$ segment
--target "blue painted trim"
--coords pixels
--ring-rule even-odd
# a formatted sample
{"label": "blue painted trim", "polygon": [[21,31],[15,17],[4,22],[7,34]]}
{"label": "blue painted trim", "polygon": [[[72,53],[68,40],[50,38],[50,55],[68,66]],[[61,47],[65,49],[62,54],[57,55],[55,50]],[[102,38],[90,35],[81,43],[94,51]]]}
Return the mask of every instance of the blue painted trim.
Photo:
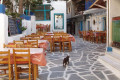
{"label": "blue painted trim", "polygon": [[54,30],[55,28],[55,15],[62,15],[63,17],[63,28],[59,30],[65,29],[64,28],[64,13],[54,13]]}
{"label": "blue painted trim", "polygon": [[6,14],[5,13],[5,5],[1,4],[0,5],[0,13]]}
{"label": "blue painted trim", "polygon": [[80,31],[83,31],[83,21],[80,21]]}
{"label": "blue painted trim", "polygon": [[[16,19],[16,23],[17,29],[19,34],[23,33],[22,32],[19,26],[20,26],[20,22],[21,20],[20,19]],[[18,23],[18,21],[19,21],[19,22]]]}
{"label": "blue painted trim", "polygon": [[[34,10],[37,11],[43,11],[44,13],[44,20],[35,20],[38,21],[50,21],[51,19],[51,10],[49,9],[46,10],[45,7],[51,4],[42,4],[43,7],[44,5],[44,10]],[[47,20],[46,17],[46,12],[49,11],[50,13],[50,20]],[[26,14],[27,15],[28,15],[28,11],[30,10],[25,10]],[[38,6],[39,6],[39,5],[38,4]]]}
{"label": "blue painted trim", "polygon": [[112,52],[112,47],[107,47],[107,52]]}
{"label": "blue painted trim", "polygon": [[19,16],[21,17],[20,18],[28,20],[31,20],[31,16],[30,16],[23,14]]}
{"label": "blue painted trim", "polygon": [[45,5],[44,6],[44,20],[46,20],[46,16]]}

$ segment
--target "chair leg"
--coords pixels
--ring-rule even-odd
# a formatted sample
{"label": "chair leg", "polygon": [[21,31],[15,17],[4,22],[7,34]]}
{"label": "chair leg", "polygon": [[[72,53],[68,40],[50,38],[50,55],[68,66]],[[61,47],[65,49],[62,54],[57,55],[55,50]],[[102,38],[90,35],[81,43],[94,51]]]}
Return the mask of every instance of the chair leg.
{"label": "chair leg", "polygon": [[11,74],[12,80],[14,79],[14,74],[13,69],[13,65],[11,65]]}
{"label": "chair leg", "polygon": [[37,78],[39,75],[38,68],[38,64],[36,70],[37,68]]}
{"label": "chair leg", "polygon": [[69,41],[69,53],[71,50],[71,46]]}
{"label": "chair leg", "polygon": [[62,43],[63,45],[63,53],[64,51],[64,42]]}
{"label": "chair leg", "polygon": [[59,43],[60,51],[61,53],[61,42]]}
{"label": "chair leg", "polygon": [[11,80],[11,65],[9,65],[9,80]]}
{"label": "chair leg", "polygon": [[52,43],[50,41],[50,50],[52,53]]}
{"label": "chair leg", "polygon": [[34,67],[32,63],[31,65],[31,69],[32,71],[31,72],[33,80],[34,80]]}
{"label": "chair leg", "polygon": [[70,41],[70,48],[72,52],[72,46]]}

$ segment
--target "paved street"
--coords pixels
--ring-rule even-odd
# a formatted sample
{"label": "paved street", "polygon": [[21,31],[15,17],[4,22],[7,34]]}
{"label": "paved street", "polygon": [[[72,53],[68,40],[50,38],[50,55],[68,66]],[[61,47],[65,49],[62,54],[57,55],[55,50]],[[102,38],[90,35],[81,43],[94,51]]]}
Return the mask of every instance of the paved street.
{"label": "paved street", "polygon": [[[100,56],[104,56],[105,46],[107,45],[103,44],[95,44],[85,41],[84,41],[81,39],[77,37],[76,38],[76,42],[72,43],[72,50],[73,48],[72,52],[64,52],[66,53],[60,52],[55,52],[53,53],[47,52],[47,57],[46,55],[47,62],[47,66],[45,67],[39,67],[39,79],[37,80],[120,80],[120,79],[117,78],[110,70],[105,67],[98,61],[97,61],[99,57]],[[70,55],[70,64],[66,67],[67,68],[63,67],[63,61],[64,57],[68,56],[66,55]]]}

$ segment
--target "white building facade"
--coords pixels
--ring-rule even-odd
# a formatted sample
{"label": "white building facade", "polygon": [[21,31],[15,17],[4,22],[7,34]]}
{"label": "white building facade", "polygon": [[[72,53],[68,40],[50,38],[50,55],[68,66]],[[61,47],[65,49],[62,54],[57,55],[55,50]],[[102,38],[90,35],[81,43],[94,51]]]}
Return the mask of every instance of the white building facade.
{"label": "white building facade", "polygon": [[[42,12],[39,8],[39,10],[35,10],[36,12],[35,11],[36,21],[36,25],[42,24],[47,25],[45,24],[50,24],[51,26],[51,31],[62,31],[66,32],[66,1],[59,1],[61,0],[57,1],[54,1],[54,0],[49,3],[46,3],[48,2],[44,0],[42,7],[43,5],[44,7],[44,11]],[[53,10],[46,10],[47,7],[49,9],[49,5],[50,7],[50,9],[53,8],[51,9]],[[40,14],[39,12],[40,11]],[[45,17],[42,17],[43,16]]]}

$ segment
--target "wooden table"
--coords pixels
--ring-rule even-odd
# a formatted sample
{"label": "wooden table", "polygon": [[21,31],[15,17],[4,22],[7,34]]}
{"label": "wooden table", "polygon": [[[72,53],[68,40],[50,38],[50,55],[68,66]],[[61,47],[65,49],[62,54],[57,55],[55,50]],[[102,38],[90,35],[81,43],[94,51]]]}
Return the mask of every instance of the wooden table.
{"label": "wooden table", "polygon": [[[46,66],[46,64],[47,62],[46,62],[45,55],[44,55],[44,51],[43,48],[30,48],[30,53],[33,60],[31,62],[33,63],[33,66],[34,66],[34,80],[36,80],[37,77],[38,77],[38,65],[40,65],[40,66]],[[12,48],[1,48],[0,51],[7,51],[10,50],[10,53],[13,54],[13,49]],[[14,49],[27,49],[27,48],[14,48]],[[39,60],[39,61],[36,61],[36,60]],[[12,64],[13,62],[11,62]],[[25,53],[24,54],[25,54]],[[12,60],[11,60],[12,61]],[[13,61],[14,61],[14,60]]]}

